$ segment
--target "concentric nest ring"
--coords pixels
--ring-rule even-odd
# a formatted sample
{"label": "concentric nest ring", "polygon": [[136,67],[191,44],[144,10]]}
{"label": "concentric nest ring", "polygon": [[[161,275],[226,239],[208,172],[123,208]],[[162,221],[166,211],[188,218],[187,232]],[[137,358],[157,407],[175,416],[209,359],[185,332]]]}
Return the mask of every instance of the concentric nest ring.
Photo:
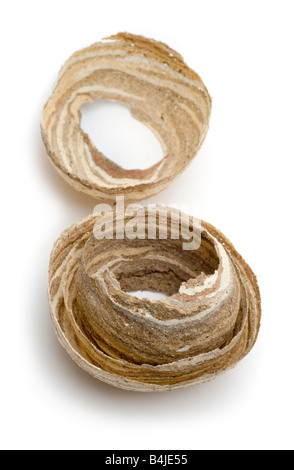
{"label": "concentric nest ring", "polygon": [[[156,229],[156,239],[146,239],[117,239],[114,233],[114,238],[96,239],[93,231],[99,220],[98,216],[90,216],[66,230],[56,242],[51,255],[49,270],[49,299],[52,321],[59,340],[73,359],[84,369],[96,378],[121,388],[139,391],[162,391],[175,389],[208,381],[232,367],[248,354],[256,341],[260,325],[261,309],[259,289],[254,274],[227,238],[211,225],[202,222],[200,248],[193,251],[182,250],[182,239],[171,239],[177,214],[175,209],[168,209],[167,239],[159,239],[160,219],[153,218]],[[127,292],[144,290],[164,292],[168,296],[160,300],[139,299]],[[146,220],[147,214],[144,208],[140,221]],[[131,218],[125,217],[124,228]],[[114,221],[119,216],[113,212]],[[190,217],[189,224],[193,225]]]}
{"label": "concentric nest ring", "polygon": [[[51,161],[60,174],[75,188],[97,199],[114,201],[117,194],[123,195],[127,201],[135,201],[149,197],[164,189],[191,161],[200,147],[208,130],[211,107],[211,100],[207,90],[200,77],[186,65],[181,56],[165,44],[146,38],[125,33],[120,33],[73,54],[61,70],[52,94],[44,108],[41,126],[43,140]],[[165,156],[160,162],[145,170],[127,170],[111,161],[96,148],[87,134],[80,127],[81,116],[80,107],[87,102],[92,102],[98,98],[118,101],[128,105],[133,116],[145,124],[155,133],[162,145]]]}

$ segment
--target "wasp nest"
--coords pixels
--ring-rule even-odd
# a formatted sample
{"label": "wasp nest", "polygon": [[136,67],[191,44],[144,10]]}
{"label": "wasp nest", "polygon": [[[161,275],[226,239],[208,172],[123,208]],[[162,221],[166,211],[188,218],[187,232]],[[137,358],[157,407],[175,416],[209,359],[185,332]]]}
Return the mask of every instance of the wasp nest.
{"label": "wasp nest", "polygon": [[[61,175],[78,190],[98,199],[113,201],[117,194],[124,195],[126,200],[135,201],[154,195],[166,187],[191,161],[200,147],[208,129],[211,106],[211,100],[207,90],[200,77],[187,66],[180,55],[163,43],[126,33],[120,33],[75,53],[63,66],[52,94],[44,108],[41,127],[44,142],[51,161]],[[96,148],[89,137],[80,127],[81,117],[80,106],[87,102],[92,102],[98,98],[118,101],[127,105],[135,118],[147,125],[157,136],[162,145],[165,156],[160,162],[145,170],[127,170],[111,161]]]}
{"label": "wasp nest", "polygon": [[[201,243],[198,249],[183,250],[183,225],[180,213],[173,209],[168,209],[166,239],[160,239],[161,223],[159,217],[152,217],[154,239],[147,238],[150,231],[149,212],[147,229],[147,213],[145,209],[137,221],[137,229],[141,225],[140,236],[119,239],[116,222],[119,218],[125,230],[130,222],[130,217],[123,218],[112,212],[112,224],[105,224],[105,237],[100,239],[94,234],[100,216],[90,216],[66,230],[56,242],[51,255],[49,271],[49,299],[52,319],[58,338],[73,359],[84,369],[95,377],[120,388],[139,391],[165,391],[208,381],[232,367],[250,351],[256,340],[259,329],[261,311],[259,290],[254,274],[227,238],[211,225],[202,222],[199,235]],[[165,293],[167,297],[160,300],[139,299],[127,292],[145,290]],[[189,218],[185,230],[191,234],[195,219]],[[180,226],[179,237],[173,237],[177,230],[176,220]]]}

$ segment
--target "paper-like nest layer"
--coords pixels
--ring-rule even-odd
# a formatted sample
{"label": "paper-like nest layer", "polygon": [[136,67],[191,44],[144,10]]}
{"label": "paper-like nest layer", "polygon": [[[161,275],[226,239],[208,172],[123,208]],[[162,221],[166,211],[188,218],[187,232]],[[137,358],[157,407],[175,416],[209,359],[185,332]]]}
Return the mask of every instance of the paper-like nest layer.
{"label": "paper-like nest layer", "polygon": [[[97,239],[92,232],[100,220],[98,216],[90,216],[66,230],[56,242],[51,255],[49,271],[49,300],[52,319],[58,338],[73,359],[84,369],[95,377],[120,388],[139,391],[164,391],[201,383],[210,380],[233,366],[249,352],[255,343],[259,331],[261,311],[259,290],[254,274],[232,245],[217,229],[202,221],[200,248],[191,252],[182,249],[183,239],[172,239],[178,212],[174,209],[168,209],[167,239],[159,239],[160,218],[152,217],[156,233],[155,239],[148,239],[147,227],[145,239],[117,239],[115,231],[113,238]],[[139,299],[127,293],[135,290],[148,290],[168,294],[161,300]],[[140,219],[143,223],[148,215],[144,210]],[[123,223],[125,228],[130,219],[126,217]],[[113,213],[114,225],[118,214]],[[188,221],[192,228],[192,217]]]}
{"label": "paper-like nest layer", "polygon": [[[164,189],[191,161],[199,149],[208,129],[211,107],[211,100],[207,90],[200,77],[187,66],[180,55],[161,42],[125,33],[121,33],[73,54],[61,70],[52,94],[44,108],[41,126],[43,140],[51,161],[60,174],[75,188],[97,199],[113,201],[117,194],[124,195],[126,200],[135,201],[149,197]],[[130,108],[133,116],[145,124],[155,133],[162,145],[165,156],[160,162],[145,170],[127,170],[111,161],[96,148],[87,134],[80,127],[81,116],[80,107],[87,102],[92,102],[98,98],[120,101]]]}

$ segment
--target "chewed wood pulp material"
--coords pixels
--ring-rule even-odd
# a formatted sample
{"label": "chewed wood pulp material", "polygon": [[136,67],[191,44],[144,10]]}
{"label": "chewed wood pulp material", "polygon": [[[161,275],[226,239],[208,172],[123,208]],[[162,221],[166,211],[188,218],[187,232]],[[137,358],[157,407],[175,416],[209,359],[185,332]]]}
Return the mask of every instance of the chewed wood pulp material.
{"label": "chewed wood pulp material", "polygon": [[[44,108],[41,125],[42,137],[51,161],[63,178],[75,188],[97,199],[114,201],[117,194],[124,196],[127,201],[134,201],[144,199],[162,191],[189,164],[199,149],[208,130],[211,108],[211,99],[205,86],[199,75],[188,67],[180,55],[163,43],[150,39],[125,33],[120,33],[75,53],[67,60],[61,70],[52,94]],[[133,116],[149,127],[159,139],[164,151],[164,158],[158,163],[145,170],[127,170],[116,164],[96,148],[90,138],[81,128],[81,106],[85,103],[93,102],[97,98],[119,101],[129,107]]]}
{"label": "chewed wood pulp material", "polygon": [[[259,290],[255,275],[227,238],[211,225],[202,221],[201,243],[200,248],[194,251],[182,250],[182,239],[153,239],[96,239],[93,232],[99,216],[90,216],[63,232],[55,244],[50,258],[49,275],[49,300],[52,319],[58,338],[71,357],[84,369],[98,379],[124,389],[140,391],[162,391],[175,389],[208,381],[237,364],[253,347],[259,331],[261,311]],[[164,292],[168,296],[160,300],[139,299],[127,292],[144,290]],[[168,233],[172,233],[172,213],[176,209],[170,209],[168,220],[170,227]],[[155,217],[157,230],[159,222]]]}

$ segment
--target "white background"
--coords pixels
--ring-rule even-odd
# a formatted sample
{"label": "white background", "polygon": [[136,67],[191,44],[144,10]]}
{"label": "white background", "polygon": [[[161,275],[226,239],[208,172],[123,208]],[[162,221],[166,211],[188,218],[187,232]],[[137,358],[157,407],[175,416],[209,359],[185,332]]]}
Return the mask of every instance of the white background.
{"label": "white background", "polygon": [[[294,72],[293,57],[294,35],[293,20],[294,10],[292,1],[160,0],[136,1],[62,0],[46,2],[27,0],[1,2],[1,225],[1,417],[0,446],[4,449],[230,449],[293,449],[293,346],[294,330],[293,285],[293,169],[294,147],[293,140]],[[187,63],[199,73],[213,98],[211,125],[202,149],[189,168],[167,189],[149,202],[189,204],[194,215],[213,224],[225,233],[257,274],[262,294],[263,315],[261,332],[255,348],[236,368],[210,383],[180,391],[160,394],[137,394],[115,389],[90,377],[73,363],[56,339],[50,322],[46,290],[47,264],[52,245],[63,229],[92,212],[95,200],[76,192],[59,177],[48,161],[40,136],[40,120],[43,106],[51,91],[51,87],[63,62],[75,51],[119,31],[128,31],[164,41],[183,55]]]}

